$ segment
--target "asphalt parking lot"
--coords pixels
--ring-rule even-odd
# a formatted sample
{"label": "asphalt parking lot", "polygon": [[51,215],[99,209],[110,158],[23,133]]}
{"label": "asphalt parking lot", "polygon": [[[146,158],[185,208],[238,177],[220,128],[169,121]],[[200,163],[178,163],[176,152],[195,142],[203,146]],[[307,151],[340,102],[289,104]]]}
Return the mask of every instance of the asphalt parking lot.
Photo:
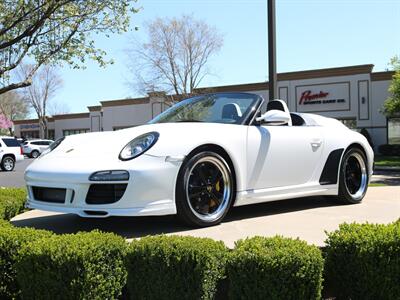
{"label": "asphalt parking lot", "polygon": [[14,171],[10,172],[5,172],[0,170],[0,187],[21,187],[25,186],[24,175],[25,170],[34,159],[26,158],[23,161],[17,162]]}

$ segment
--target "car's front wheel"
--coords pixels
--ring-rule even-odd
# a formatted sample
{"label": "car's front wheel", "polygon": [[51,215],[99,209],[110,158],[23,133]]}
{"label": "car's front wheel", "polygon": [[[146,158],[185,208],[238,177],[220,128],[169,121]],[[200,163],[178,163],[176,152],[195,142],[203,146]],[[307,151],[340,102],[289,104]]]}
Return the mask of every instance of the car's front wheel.
{"label": "car's front wheel", "polygon": [[15,161],[13,157],[11,156],[4,156],[2,160],[0,166],[3,171],[7,171],[8,172],[13,171],[13,170],[15,166]]}
{"label": "car's front wheel", "polygon": [[177,214],[180,219],[189,225],[203,227],[215,225],[220,223],[227,213],[234,198],[234,176],[228,162],[220,155],[214,152],[209,151],[205,151],[197,154],[185,161],[178,176],[176,195]]}
{"label": "car's front wheel", "polygon": [[364,153],[360,149],[356,148],[350,148],[344,155],[342,161],[340,170],[339,185],[339,189],[338,200],[343,203],[348,204],[353,204],[360,203],[364,197],[366,193],[368,186],[368,182],[369,180],[368,175],[367,160]]}

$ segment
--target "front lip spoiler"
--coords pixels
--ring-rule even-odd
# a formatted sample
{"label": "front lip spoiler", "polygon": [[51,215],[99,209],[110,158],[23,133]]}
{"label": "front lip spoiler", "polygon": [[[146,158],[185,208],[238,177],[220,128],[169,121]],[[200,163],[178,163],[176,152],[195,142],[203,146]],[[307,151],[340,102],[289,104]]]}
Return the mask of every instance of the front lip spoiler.
{"label": "front lip spoiler", "polygon": [[83,206],[73,207],[61,205],[52,205],[49,203],[32,200],[28,198],[25,207],[31,209],[36,209],[51,212],[73,214],[88,218],[106,218],[112,216],[143,216],[172,215],[176,214],[176,207],[174,201],[170,199],[166,199],[150,203],[146,206],[142,207],[136,207],[114,208],[106,205],[102,206],[92,207]]}

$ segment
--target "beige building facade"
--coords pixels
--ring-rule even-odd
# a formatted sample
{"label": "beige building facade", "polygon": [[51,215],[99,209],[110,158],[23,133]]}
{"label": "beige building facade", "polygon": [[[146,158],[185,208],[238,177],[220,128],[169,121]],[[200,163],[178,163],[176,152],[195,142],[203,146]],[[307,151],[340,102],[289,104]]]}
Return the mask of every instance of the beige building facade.
{"label": "beige building facade", "polygon": [[[340,120],[352,129],[367,131],[370,136],[375,149],[382,144],[400,143],[400,118],[387,119],[381,112],[382,106],[388,95],[388,89],[394,72],[373,72],[373,65],[360,65],[354,66],[284,73],[278,74],[278,97],[287,102],[290,111],[313,113],[335,118]],[[101,101],[99,106],[88,106],[88,112],[73,114],[57,115],[49,119],[49,136],[55,139],[68,135],[86,132],[109,131],[141,125],[149,121],[170,106],[172,97],[161,93],[150,93],[147,97],[132,99]],[[196,93],[233,92],[247,92],[259,94],[268,100],[268,82],[245,84],[204,88],[198,89]],[[39,128],[37,120],[23,120],[14,122],[15,136],[28,138],[39,137]]]}

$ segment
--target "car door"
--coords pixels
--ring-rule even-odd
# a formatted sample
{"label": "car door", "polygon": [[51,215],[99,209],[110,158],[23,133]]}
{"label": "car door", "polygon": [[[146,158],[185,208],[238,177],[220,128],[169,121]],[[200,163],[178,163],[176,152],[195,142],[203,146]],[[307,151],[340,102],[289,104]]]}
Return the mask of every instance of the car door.
{"label": "car door", "polygon": [[47,142],[48,143],[49,142],[43,141],[39,142],[40,153],[41,152],[43,152],[48,146]]}
{"label": "car door", "polygon": [[249,189],[262,189],[278,187],[293,186],[304,184],[310,181],[317,166],[322,153],[323,143],[322,129],[318,126],[269,126],[265,125],[257,126],[249,126],[247,142],[248,168],[247,172],[248,176],[248,185]]}

